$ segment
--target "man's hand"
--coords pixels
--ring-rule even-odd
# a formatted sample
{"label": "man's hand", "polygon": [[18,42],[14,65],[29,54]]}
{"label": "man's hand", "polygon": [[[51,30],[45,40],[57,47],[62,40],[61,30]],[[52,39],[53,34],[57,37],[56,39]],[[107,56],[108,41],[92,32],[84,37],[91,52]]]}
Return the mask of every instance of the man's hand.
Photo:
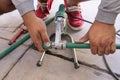
{"label": "man's hand", "polygon": [[45,43],[47,47],[48,46],[50,45],[50,41],[46,31],[46,26],[42,20],[37,17],[36,16],[34,12],[35,11],[30,11],[32,12],[27,13],[24,15],[23,16],[24,21],[26,26],[27,26],[28,30],[33,41],[37,47],[40,52],[43,52],[45,50],[42,48],[42,44]]}
{"label": "man's hand", "polygon": [[107,55],[115,52],[116,47],[115,44],[115,30],[114,25],[102,23],[103,22],[94,21],[93,25],[91,27],[86,35],[79,40],[75,42],[80,43],[81,43],[85,42],[89,40],[90,44],[90,46],[92,54],[96,54],[101,55],[106,54]]}

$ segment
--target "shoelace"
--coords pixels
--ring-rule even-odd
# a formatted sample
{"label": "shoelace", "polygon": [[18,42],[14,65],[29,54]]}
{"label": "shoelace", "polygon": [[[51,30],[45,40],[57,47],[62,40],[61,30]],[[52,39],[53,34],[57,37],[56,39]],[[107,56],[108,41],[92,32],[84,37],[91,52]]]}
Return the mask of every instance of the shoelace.
{"label": "shoelace", "polygon": [[81,10],[80,6],[71,6],[69,7],[68,8],[69,12],[77,11],[81,12]]}
{"label": "shoelace", "polygon": [[48,7],[48,3],[42,3],[38,2],[38,4],[37,8],[41,7],[41,8],[43,11]]}

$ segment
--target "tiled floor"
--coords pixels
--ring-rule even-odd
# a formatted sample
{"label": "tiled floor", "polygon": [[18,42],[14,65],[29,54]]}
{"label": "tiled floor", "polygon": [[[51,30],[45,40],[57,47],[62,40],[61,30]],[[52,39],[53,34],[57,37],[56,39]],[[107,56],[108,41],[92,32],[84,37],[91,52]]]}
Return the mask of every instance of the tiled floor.
{"label": "tiled floor", "polygon": [[[105,65],[101,56],[93,55],[91,53],[89,49],[76,49],[78,59],[80,63],[80,68],[75,70],[73,62],[71,62],[72,58],[72,54],[70,49],[64,50],[50,50],[54,53],[52,54],[47,54],[45,55],[42,67],[37,67],[36,64],[39,59],[41,55],[39,52],[29,47],[33,41],[29,40],[22,45],[13,51],[8,55],[2,59],[0,61],[0,80],[115,80],[109,73],[109,71],[107,70]],[[19,26],[22,22],[22,19],[17,11],[13,11],[13,12],[0,16],[0,22],[1,20],[0,27],[0,50],[1,52],[5,50],[5,49],[9,47],[8,42],[17,31],[19,27]],[[100,0],[94,0],[82,3],[81,4],[82,12],[84,19],[91,21],[91,22],[94,21],[95,15],[96,15],[98,6],[100,2]],[[119,50],[117,50],[115,54],[107,56],[107,61],[114,73],[117,73],[120,78],[120,65],[119,56],[120,58]],[[89,28],[91,24],[86,23],[82,26],[84,27],[82,31],[76,32],[75,32],[68,28],[68,32],[74,39],[78,39],[84,35],[87,31]],[[63,3],[62,0],[54,0],[54,1],[52,8],[51,13],[53,16],[59,6],[58,3]],[[49,25],[47,30],[48,30],[49,35],[54,32],[54,22]],[[118,30],[120,25],[120,21],[119,20],[120,18],[119,15],[116,21],[116,30]],[[116,42],[119,43],[120,39],[118,37]],[[22,38],[24,36],[23,34]]]}

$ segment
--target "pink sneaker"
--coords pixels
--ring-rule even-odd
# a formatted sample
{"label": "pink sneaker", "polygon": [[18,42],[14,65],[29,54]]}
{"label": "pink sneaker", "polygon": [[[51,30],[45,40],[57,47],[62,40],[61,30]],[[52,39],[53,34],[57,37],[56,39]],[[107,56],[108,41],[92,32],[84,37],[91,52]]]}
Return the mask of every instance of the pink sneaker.
{"label": "pink sneaker", "polygon": [[46,19],[48,15],[51,8],[51,7],[53,0],[48,0],[45,2],[41,1],[43,0],[38,0],[39,4],[38,2],[38,9],[36,10],[36,14],[39,18]]}
{"label": "pink sneaker", "polygon": [[82,19],[83,18],[81,13],[81,9],[80,6],[70,6],[69,8],[68,6],[68,25],[71,29],[76,30],[81,30],[82,28],[82,26],[84,22],[83,21],[76,18],[74,18],[71,16],[69,14],[74,15],[74,16]]}

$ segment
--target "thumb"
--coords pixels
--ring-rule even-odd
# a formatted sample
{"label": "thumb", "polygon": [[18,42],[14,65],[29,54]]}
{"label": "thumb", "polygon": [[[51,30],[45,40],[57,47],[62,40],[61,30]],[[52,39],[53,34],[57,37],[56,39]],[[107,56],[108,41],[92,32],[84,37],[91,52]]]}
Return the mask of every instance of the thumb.
{"label": "thumb", "polygon": [[89,40],[88,33],[87,34],[78,40],[75,41],[75,43],[83,43]]}

